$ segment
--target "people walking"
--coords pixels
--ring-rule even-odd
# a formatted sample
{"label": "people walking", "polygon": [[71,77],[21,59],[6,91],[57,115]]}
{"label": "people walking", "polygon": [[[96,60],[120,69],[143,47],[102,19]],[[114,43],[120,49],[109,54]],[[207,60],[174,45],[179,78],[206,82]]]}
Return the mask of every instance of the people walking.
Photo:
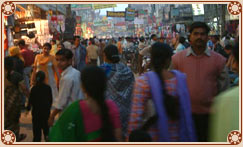
{"label": "people walking", "polygon": [[71,50],[67,49],[60,49],[56,54],[57,67],[62,70],[61,77],[60,75],[59,89],[57,97],[54,99],[53,104],[53,111],[52,111],[48,121],[49,126],[52,126],[54,122],[56,115],[60,113],[66,108],[73,102],[84,97],[81,91],[80,85],[80,72],[74,68],[72,66],[72,62],[73,54]]}
{"label": "people walking", "polygon": [[14,71],[15,71],[19,73],[23,76],[24,74],[24,59],[21,54],[20,51],[19,47],[15,46],[13,46],[9,48],[9,56],[14,57],[12,58],[14,62]]}
{"label": "people walking", "polygon": [[81,72],[84,67],[85,67],[86,63],[85,59],[86,59],[87,52],[85,46],[83,46],[80,42],[80,36],[74,36],[74,68],[75,68]]}
{"label": "people walking", "polygon": [[[227,142],[227,137],[231,131],[235,130],[239,130],[239,125],[240,127],[239,120],[239,114],[240,110],[239,105],[239,84],[236,84],[235,86],[227,90],[216,97],[212,107],[212,113],[210,116],[210,130],[209,132],[210,136],[209,141],[218,142]],[[238,44],[233,48],[232,53],[232,55],[234,59],[234,63],[233,66],[235,70],[236,73],[239,74],[239,44]]]}
{"label": "people walking", "polygon": [[20,131],[20,126],[19,121],[21,114],[21,96],[22,96],[21,92],[22,90],[26,97],[30,96],[29,95],[29,92],[24,82],[24,80],[23,76],[19,73],[13,70],[14,66],[14,61],[13,57],[4,57],[4,130],[9,130],[13,132],[15,134],[17,142],[21,141],[26,138],[26,134],[21,134]]}
{"label": "people walking", "polygon": [[89,41],[91,41],[91,43],[87,48],[87,53],[88,63],[93,65],[97,65],[97,61],[99,53],[98,47],[95,45],[95,42],[93,38]]}
{"label": "people walking", "polygon": [[[24,60],[24,65],[23,76],[25,83],[26,86],[28,91],[30,91],[31,81],[31,71],[33,70],[32,67],[33,64],[35,59],[34,54],[32,50],[28,49],[27,45],[25,44],[25,40],[22,39],[18,41],[18,45],[20,49],[20,52]],[[22,103],[25,104],[26,98],[27,97],[23,97],[22,99]]]}
{"label": "people walking", "polygon": [[110,99],[114,101],[118,107],[120,112],[120,120],[121,118],[123,136],[125,137],[125,136],[127,129],[128,122],[130,111],[133,87],[135,78],[134,77],[133,73],[129,67],[120,61],[120,56],[118,49],[115,45],[108,45],[104,50],[104,59],[106,63],[101,66],[106,72],[107,78],[108,79],[107,84],[107,88],[106,95],[107,99]]}
{"label": "people walking", "polygon": [[[153,69],[151,72],[148,72],[136,79],[133,95],[131,111],[129,123],[128,128],[128,134],[133,133],[133,131],[139,131],[147,132],[151,137],[153,142],[175,142],[179,141],[186,142],[190,142],[197,141],[196,134],[195,135],[194,125],[191,114],[191,104],[190,99],[189,92],[187,88],[186,76],[182,73],[176,70],[168,71],[169,65],[170,67],[171,57],[173,53],[172,49],[169,45],[158,42],[153,44],[151,50],[151,62]],[[141,139],[137,138],[137,141],[141,141]]]}

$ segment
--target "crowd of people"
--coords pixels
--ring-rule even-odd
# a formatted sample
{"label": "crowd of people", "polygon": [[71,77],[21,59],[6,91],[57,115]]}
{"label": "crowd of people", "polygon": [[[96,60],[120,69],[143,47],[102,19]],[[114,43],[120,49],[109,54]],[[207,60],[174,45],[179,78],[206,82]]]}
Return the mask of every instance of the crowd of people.
{"label": "crowd of people", "polygon": [[[20,132],[19,119],[21,115],[21,110],[26,109],[26,113],[31,110],[32,117],[33,141],[40,142],[43,131],[45,141],[56,142],[82,142],[86,141],[119,142],[127,141],[132,142],[188,142],[227,141],[227,136],[230,131],[239,129],[239,114],[234,112],[239,112],[239,37],[231,38],[227,34],[220,40],[219,36],[208,36],[210,29],[204,22],[195,22],[190,26],[188,38],[177,33],[172,39],[164,38],[158,38],[155,34],[151,34],[151,40],[145,37],[135,38],[130,37],[106,40],[99,39],[95,37],[88,40],[82,39],[78,36],[61,41],[53,40],[41,45],[36,38],[35,42],[42,51],[37,55],[26,45],[24,40],[20,40],[15,46],[9,48],[9,56],[5,57],[4,62],[5,75],[4,80],[4,129],[14,131],[17,141],[21,141],[27,136]],[[138,62],[139,75],[135,74],[123,60],[126,48],[135,48],[138,53]],[[149,72],[143,65],[143,60],[145,56],[151,59],[149,63]]]}

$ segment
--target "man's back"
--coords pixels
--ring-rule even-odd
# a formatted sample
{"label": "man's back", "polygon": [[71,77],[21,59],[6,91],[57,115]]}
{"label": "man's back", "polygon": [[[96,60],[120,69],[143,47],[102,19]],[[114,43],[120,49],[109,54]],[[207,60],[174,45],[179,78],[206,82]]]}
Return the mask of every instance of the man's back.
{"label": "man's back", "polygon": [[26,67],[31,66],[34,62],[34,55],[33,51],[25,48],[21,50],[21,54],[23,57],[25,61],[25,65],[24,66]]}
{"label": "man's back", "polygon": [[87,48],[88,57],[91,59],[97,59],[98,57],[98,47],[95,45],[89,45]]}

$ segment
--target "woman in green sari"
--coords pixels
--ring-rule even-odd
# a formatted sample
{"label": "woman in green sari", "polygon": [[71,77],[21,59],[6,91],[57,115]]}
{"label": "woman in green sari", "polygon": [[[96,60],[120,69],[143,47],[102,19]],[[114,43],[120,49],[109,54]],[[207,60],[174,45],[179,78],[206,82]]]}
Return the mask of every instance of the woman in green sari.
{"label": "woman in green sari", "polygon": [[82,90],[84,94],[84,100],[79,100],[70,105],[62,114],[50,131],[49,140],[53,142],[72,142],[101,141],[106,142],[121,141],[121,126],[119,116],[119,112],[117,107],[113,101],[109,100],[105,100],[106,81],[106,77],[104,72],[101,68],[94,66],[88,66],[82,70],[81,76]]}

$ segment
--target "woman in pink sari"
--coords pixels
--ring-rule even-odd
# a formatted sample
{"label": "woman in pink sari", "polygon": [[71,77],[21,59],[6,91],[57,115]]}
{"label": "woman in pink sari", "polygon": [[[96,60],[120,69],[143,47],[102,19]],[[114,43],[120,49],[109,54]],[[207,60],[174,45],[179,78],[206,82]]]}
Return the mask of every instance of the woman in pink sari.
{"label": "woman in pink sari", "polygon": [[96,66],[88,66],[83,69],[81,76],[82,90],[84,94],[84,99],[73,102],[68,108],[66,108],[60,117],[54,125],[50,131],[49,138],[51,142],[107,142],[122,141],[121,132],[121,127],[119,115],[119,111],[116,105],[113,101],[109,100],[105,100],[106,80],[106,76],[104,71],[100,68]]}

